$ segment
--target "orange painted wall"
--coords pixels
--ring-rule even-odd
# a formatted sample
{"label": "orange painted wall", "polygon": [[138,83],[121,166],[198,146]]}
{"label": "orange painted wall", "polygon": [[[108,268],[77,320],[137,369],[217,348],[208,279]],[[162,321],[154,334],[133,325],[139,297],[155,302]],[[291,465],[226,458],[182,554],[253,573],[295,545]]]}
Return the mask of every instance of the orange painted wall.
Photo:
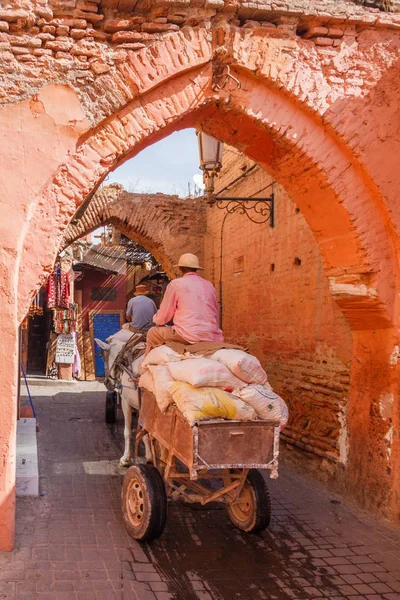
{"label": "orange painted wall", "polygon": [[[323,272],[322,260],[315,238],[300,211],[284,190],[275,183],[275,227],[253,223],[242,214],[234,214],[226,217],[222,241],[222,280],[223,328],[226,338],[247,346],[261,361],[268,373],[273,386],[288,402],[291,409],[291,418],[284,436],[302,448],[311,450],[319,455],[344,462],[346,458],[345,427],[342,427],[347,403],[352,341],[350,327],[332,297],[327,276]],[[214,207],[208,210],[208,235],[205,239],[205,256],[206,272],[219,292],[221,244],[221,227],[226,213]],[[252,196],[262,189],[258,196],[270,196],[272,178],[262,169],[257,167],[223,194],[234,196]],[[218,177],[217,189],[221,189],[254,164],[231,148],[225,152],[223,173]]]}
{"label": "orange painted wall", "polygon": [[[28,298],[33,297],[39,283],[36,275],[34,284],[27,281],[27,274],[37,268],[39,259],[52,237],[69,222],[70,215],[66,216],[62,204],[54,213],[49,203],[42,211],[40,233],[37,228],[30,238],[30,250],[28,259],[20,263],[20,250],[32,216],[32,205],[55,169],[66,160],[69,152],[75,148],[76,140],[89,126],[76,94],[68,86],[48,86],[36,95],[35,99],[28,100],[0,107],[0,133],[3,150],[0,154],[1,239],[0,256],[1,289],[0,294],[2,341],[0,348],[0,361],[4,369],[3,387],[0,399],[0,521],[0,550],[9,550],[13,547],[15,504],[15,468],[16,398],[18,370],[18,295],[22,292]],[[21,266],[22,272],[22,283],[18,286],[18,270]],[[53,262],[48,261],[45,268],[50,273]],[[19,307],[20,311],[26,312],[26,305]]]}
{"label": "orange painted wall", "polygon": [[[361,506],[398,522],[400,513],[398,364],[399,352],[394,329],[351,331],[350,325],[331,292],[330,284],[315,237],[298,207],[278,184],[274,184],[275,202],[275,227],[253,224],[244,215],[234,214],[226,217],[222,241],[222,279],[223,327],[226,339],[243,344],[260,359],[267,371],[273,388],[284,397],[290,408],[289,423],[282,435],[286,447],[285,457],[332,487],[358,501]],[[250,171],[254,163],[230,148],[224,155],[224,167],[216,186],[217,193],[238,177],[249,171],[248,175],[222,193],[231,196],[269,196],[273,179],[260,167]],[[219,291],[221,256],[221,227],[226,213],[213,207],[207,209],[207,235],[205,239],[205,276],[211,280]],[[316,202],[310,196],[310,207]]]}

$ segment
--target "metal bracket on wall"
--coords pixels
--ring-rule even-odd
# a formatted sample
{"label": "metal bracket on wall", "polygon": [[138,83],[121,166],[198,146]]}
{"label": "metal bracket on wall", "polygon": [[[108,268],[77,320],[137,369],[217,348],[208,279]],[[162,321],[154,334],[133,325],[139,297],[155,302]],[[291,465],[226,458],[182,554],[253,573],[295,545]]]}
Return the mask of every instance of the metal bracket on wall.
{"label": "metal bracket on wall", "polygon": [[261,224],[270,223],[270,227],[274,228],[274,193],[272,193],[270,197],[266,198],[231,197],[213,197],[209,203],[211,206],[215,206],[219,209],[224,209],[229,214],[237,213],[246,215],[253,223]]}
{"label": "metal bracket on wall", "polygon": [[231,74],[230,67],[229,65],[221,64],[216,64],[214,67],[212,86],[213,91],[218,91],[226,87],[227,83],[231,80],[235,82],[239,90],[241,87],[241,83],[236,77]]}

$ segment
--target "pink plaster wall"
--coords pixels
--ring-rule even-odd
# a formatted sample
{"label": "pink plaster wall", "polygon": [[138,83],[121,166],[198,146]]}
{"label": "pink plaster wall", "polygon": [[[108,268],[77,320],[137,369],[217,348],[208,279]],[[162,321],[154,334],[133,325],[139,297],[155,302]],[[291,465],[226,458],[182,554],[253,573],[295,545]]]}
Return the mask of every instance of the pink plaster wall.
{"label": "pink plaster wall", "polygon": [[[5,368],[6,375],[2,378],[2,393],[0,397],[0,464],[5,465],[0,467],[0,549],[11,549],[13,544],[15,500],[15,450],[17,377],[19,376],[17,351],[18,313],[18,291],[33,295],[34,289],[26,290],[23,279],[18,282],[20,252],[32,213],[34,198],[42,192],[47,182],[59,165],[66,160],[69,153],[75,150],[77,139],[89,126],[75,92],[65,85],[53,85],[42,89],[35,97],[19,103],[0,107],[0,137],[1,141],[0,162],[0,190],[1,206],[0,235],[1,239],[0,254],[0,321],[2,332],[2,342],[0,346],[0,362]],[[48,238],[54,235],[53,224],[62,210],[60,206],[55,211],[44,206],[40,221],[40,235],[31,237],[29,260],[21,266],[23,272],[37,265],[37,261]]]}

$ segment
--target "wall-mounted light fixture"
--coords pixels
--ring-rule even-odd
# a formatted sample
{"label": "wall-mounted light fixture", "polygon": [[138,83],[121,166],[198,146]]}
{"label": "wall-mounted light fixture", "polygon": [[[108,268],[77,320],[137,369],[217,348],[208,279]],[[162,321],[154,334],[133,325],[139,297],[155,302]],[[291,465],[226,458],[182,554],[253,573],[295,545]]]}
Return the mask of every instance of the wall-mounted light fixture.
{"label": "wall-mounted light fixture", "polygon": [[200,168],[203,172],[203,176],[207,201],[210,206],[215,206],[220,209],[225,209],[229,213],[235,213],[244,214],[252,221],[260,224],[269,222],[271,227],[274,227],[274,195],[273,191],[270,197],[262,198],[216,196],[214,192],[215,188],[214,180],[218,175],[222,167],[223,142],[201,131],[197,131],[200,160]]}

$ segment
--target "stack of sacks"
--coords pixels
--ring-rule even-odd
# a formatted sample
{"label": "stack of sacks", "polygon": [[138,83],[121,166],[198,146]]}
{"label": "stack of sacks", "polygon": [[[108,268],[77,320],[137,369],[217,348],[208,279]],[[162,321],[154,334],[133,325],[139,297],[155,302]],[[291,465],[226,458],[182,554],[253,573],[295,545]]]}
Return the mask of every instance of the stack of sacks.
{"label": "stack of sacks", "polygon": [[256,413],[253,408],[232,394],[219,387],[196,387],[184,382],[176,381],[169,384],[168,389],[172,399],[190,424],[192,425],[197,421],[206,419],[219,418],[248,421],[256,419]]}
{"label": "stack of sacks", "polygon": [[214,353],[210,358],[220,361],[225,365],[239,378],[248,384],[236,393],[241,400],[253,407],[259,419],[278,421],[283,429],[287,423],[288,419],[288,409],[286,404],[282,398],[273,391],[268,381],[267,375],[257,358],[240,350],[232,349],[223,349]]}
{"label": "stack of sacks", "polygon": [[169,371],[175,381],[169,385],[168,390],[172,399],[184,415],[190,424],[194,424],[195,421],[210,418],[222,418],[240,420],[253,420],[257,417],[255,411],[230,392],[238,391],[245,386],[244,382],[237,378],[225,365],[214,360],[202,357],[198,357],[168,364]]}
{"label": "stack of sacks", "polygon": [[172,397],[168,389],[168,384],[174,381],[170,373],[167,365],[171,362],[175,362],[183,360],[183,356],[164,345],[153,349],[144,359],[141,366],[141,376],[139,380],[139,386],[142,387],[155,394],[158,406],[162,412],[165,412],[169,405],[173,402]]}
{"label": "stack of sacks", "polygon": [[163,413],[174,402],[190,424],[202,419],[221,418],[240,420],[249,420],[260,419],[278,421],[283,429],[288,419],[287,407],[282,398],[273,392],[268,382],[268,377],[257,358],[239,350],[223,349],[216,352],[208,358],[190,355],[181,355],[166,346],[161,346],[152,350],[142,363],[142,374],[138,384],[155,394],[160,409]]}
{"label": "stack of sacks", "polygon": [[268,385],[268,377],[257,358],[240,350],[234,349],[222,349],[212,354],[210,358],[218,361],[223,364],[235,375],[244,382],[248,384],[255,384]]}

